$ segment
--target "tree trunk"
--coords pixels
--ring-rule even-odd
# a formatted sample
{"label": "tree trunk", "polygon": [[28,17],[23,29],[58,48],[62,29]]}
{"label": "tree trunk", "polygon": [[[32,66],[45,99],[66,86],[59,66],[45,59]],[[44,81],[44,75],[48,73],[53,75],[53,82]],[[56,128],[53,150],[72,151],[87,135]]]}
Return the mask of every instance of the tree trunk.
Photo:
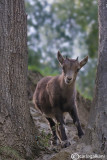
{"label": "tree trunk", "polygon": [[27,34],[27,19],[25,11],[24,2],[24,0],[0,0],[0,146],[10,146],[13,148],[17,149],[23,155],[29,155],[32,153],[32,149],[34,145],[35,139],[35,128],[33,122],[31,118],[29,109],[28,105],[27,90]]}
{"label": "tree trunk", "polygon": [[90,115],[88,127],[87,127],[85,140],[88,144],[91,143],[92,145],[92,146],[97,153],[102,153],[107,154],[107,1],[105,0],[98,0],[98,13],[99,19],[98,17],[99,23],[99,49],[98,60],[98,64],[96,78],[96,83],[95,94],[93,103]]}

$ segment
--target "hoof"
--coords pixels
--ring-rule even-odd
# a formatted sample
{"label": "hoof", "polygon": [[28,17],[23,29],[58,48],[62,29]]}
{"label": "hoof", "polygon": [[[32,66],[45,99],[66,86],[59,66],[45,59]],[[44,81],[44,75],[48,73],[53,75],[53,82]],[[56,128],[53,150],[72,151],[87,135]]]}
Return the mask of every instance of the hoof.
{"label": "hoof", "polygon": [[66,148],[72,144],[68,141],[63,141],[61,145],[62,148]]}
{"label": "hoof", "polygon": [[79,138],[81,138],[84,134],[84,132],[82,130],[81,133],[78,133]]}
{"label": "hoof", "polygon": [[57,140],[53,140],[52,143],[53,145],[57,146],[58,145]]}

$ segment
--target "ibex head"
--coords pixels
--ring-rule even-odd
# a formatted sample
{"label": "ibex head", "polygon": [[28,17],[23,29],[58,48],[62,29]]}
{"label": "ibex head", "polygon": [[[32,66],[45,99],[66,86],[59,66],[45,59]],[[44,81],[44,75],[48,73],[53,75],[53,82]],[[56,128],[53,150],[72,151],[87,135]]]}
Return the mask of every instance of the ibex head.
{"label": "ibex head", "polygon": [[88,56],[84,58],[81,62],[78,61],[78,57],[75,59],[69,59],[66,55],[66,58],[63,57],[59,51],[58,50],[57,57],[59,62],[61,66],[62,70],[64,74],[64,79],[66,84],[69,85],[71,84],[76,80],[77,74],[82,67],[86,64],[88,60]]}

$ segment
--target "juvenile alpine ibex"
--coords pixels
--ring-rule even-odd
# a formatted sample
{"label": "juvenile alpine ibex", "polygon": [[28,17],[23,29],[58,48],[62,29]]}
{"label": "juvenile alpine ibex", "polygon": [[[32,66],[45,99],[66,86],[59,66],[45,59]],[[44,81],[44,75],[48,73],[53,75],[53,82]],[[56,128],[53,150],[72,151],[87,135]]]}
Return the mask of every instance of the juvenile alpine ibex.
{"label": "juvenile alpine ibex", "polygon": [[[41,79],[37,85],[33,98],[35,105],[41,112],[45,114],[46,118],[48,121],[50,125],[52,131],[53,137],[53,144],[57,144],[57,139],[58,137],[61,143],[62,143],[62,147],[66,147],[70,145],[70,143],[67,139],[64,126],[64,120],[63,116],[64,112],[68,112],[72,118],[75,125],[76,125],[78,132],[79,139],[84,134],[81,127],[77,112],[76,101],[75,81],[76,81],[77,74],[82,67],[86,64],[88,60],[88,56],[85,58],[80,62],[79,63],[78,59],[79,58],[75,59],[64,58],[58,50],[57,57],[62,69],[62,74],[54,77],[49,76],[42,79]],[[60,125],[56,125],[56,123],[57,122]],[[56,126],[56,130],[55,131],[55,126]]]}

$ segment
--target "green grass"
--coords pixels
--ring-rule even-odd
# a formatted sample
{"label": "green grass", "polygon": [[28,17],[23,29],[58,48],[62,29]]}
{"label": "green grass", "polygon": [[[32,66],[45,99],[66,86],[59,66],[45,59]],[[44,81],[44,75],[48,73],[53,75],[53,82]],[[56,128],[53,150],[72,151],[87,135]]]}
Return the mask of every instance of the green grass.
{"label": "green grass", "polygon": [[58,75],[58,72],[56,71],[52,72],[50,68],[48,67],[46,67],[42,69],[32,65],[29,65],[28,68],[28,70],[35,71],[37,71],[44,76],[54,76]]}
{"label": "green grass", "polygon": [[78,88],[78,85],[76,85],[76,90],[79,92],[82,97],[91,101],[92,101],[93,98],[91,98],[93,97],[84,92],[80,92],[82,91]]}

